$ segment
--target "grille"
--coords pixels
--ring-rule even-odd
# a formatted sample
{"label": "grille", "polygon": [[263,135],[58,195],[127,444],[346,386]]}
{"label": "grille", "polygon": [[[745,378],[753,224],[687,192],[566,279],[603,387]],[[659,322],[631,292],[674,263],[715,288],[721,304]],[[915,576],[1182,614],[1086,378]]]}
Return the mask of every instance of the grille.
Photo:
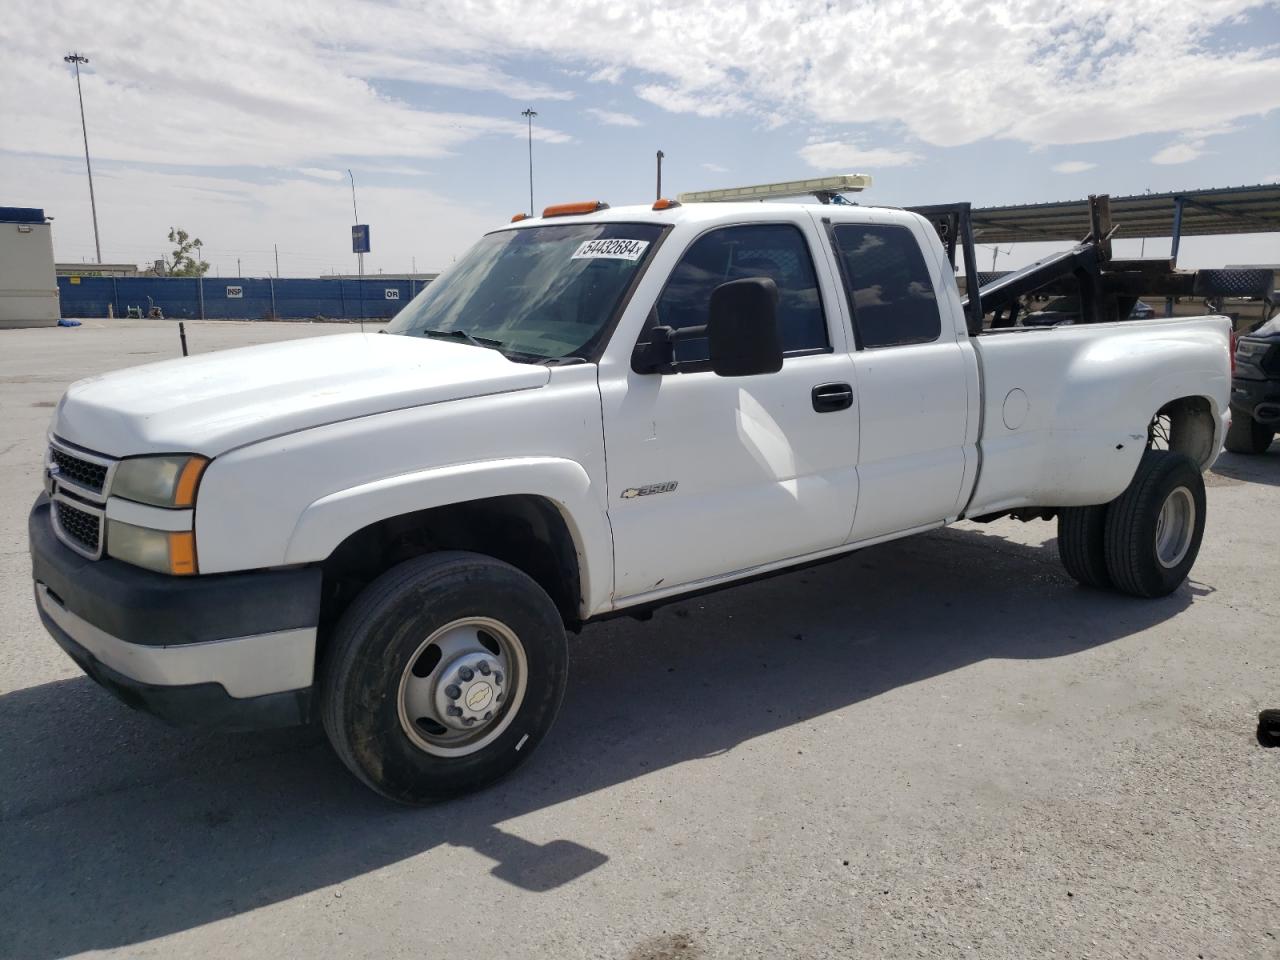
{"label": "grille", "polygon": [[61,475],[72,482],[95,493],[102,493],[108,467],[76,457],[56,448],[50,451],[51,459],[57,466]]}
{"label": "grille", "polygon": [[58,525],[65,536],[73,540],[88,552],[96,554],[99,549],[101,530],[99,517],[62,501],[56,501],[54,505],[57,513]]}

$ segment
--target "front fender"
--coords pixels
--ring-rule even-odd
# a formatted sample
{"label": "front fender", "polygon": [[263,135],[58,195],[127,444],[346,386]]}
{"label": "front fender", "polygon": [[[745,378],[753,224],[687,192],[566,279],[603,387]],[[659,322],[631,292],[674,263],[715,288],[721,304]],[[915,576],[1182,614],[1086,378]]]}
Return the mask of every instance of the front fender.
{"label": "front fender", "polygon": [[561,458],[526,457],[493,460],[432,468],[368,482],[337,491],[315,500],[301,513],[286,547],[285,564],[300,564],[324,561],[348,536],[376,522],[417,511],[510,494],[540,496],[554,503],[571,533],[578,559],[585,616],[608,602],[612,579],[611,536],[607,518],[593,491],[589,475],[579,463]]}

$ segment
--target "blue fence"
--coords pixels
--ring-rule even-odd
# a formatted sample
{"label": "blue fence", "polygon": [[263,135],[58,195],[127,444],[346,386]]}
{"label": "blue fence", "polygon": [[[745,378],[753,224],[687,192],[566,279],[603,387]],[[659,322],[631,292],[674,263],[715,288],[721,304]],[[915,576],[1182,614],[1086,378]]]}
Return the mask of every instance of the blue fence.
{"label": "blue fence", "polygon": [[167,318],[194,319],[388,319],[410,301],[429,281],[368,278],[364,280],[332,279],[105,277],[57,277],[63,318],[107,317],[109,309],[117,317],[127,317],[130,308],[139,308],[145,317],[152,306],[159,308]]}

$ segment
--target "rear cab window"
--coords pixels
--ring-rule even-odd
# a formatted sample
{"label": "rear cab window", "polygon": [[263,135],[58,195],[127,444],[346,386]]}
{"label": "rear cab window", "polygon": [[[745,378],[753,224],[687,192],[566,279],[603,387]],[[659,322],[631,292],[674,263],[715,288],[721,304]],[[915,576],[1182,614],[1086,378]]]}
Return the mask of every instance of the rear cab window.
{"label": "rear cab window", "polygon": [[853,320],[858,349],[875,348],[934,342],[941,336],[941,321],[936,293],[922,252],[913,232],[905,226],[867,223],[837,223],[830,230]]}

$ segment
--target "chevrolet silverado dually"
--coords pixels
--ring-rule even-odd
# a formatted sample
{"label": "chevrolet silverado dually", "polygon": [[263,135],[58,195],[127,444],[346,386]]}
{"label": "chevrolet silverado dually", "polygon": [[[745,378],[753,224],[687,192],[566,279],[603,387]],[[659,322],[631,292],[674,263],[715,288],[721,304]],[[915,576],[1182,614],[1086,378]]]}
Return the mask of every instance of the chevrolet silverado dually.
{"label": "chevrolet silverado dually", "polygon": [[[1047,265],[978,291],[967,237],[969,296],[961,297],[955,276],[956,208],[908,210],[836,204],[659,202],[646,206],[560,205],[490,232],[381,331],[302,339],[166,361],[82,380],[69,388],[52,417],[45,484],[29,522],[36,606],[49,633],[91,677],[125,701],[170,721],[244,728],[321,722],[342,762],[381,795],[415,804],[489,785],[532,753],[555,718],[567,680],[566,630],[625,612],[642,617],[664,602],[967,519],[1057,519],[1060,559],[1081,584],[1151,598],[1177,590],[1195,561],[1206,521],[1203,472],[1216,460],[1227,425],[1230,379],[1229,321],[1221,317],[1136,321],[1106,282],[1106,231]],[[1075,325],[1025,327],[1000,308],[1049,275],[1077,277],[1091,315]]]}

